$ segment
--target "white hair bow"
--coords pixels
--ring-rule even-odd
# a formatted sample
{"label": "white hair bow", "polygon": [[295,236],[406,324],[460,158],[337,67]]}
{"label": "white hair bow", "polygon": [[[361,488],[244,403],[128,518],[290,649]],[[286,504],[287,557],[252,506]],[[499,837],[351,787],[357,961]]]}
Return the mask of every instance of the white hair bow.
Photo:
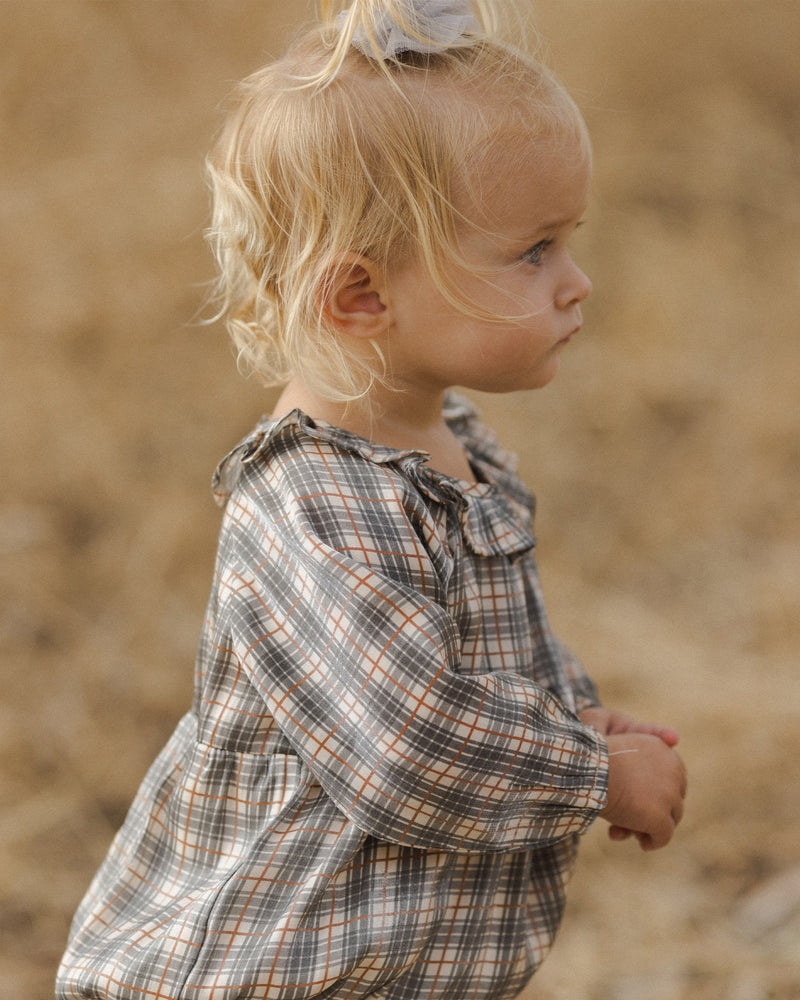
{"label": "white hair bow", "polygon": [[[417,0],[409,5],[409,23],[418,29],[420,38],[410,34],[386,11],[377,11],[372,26],[373,38],[362,25],[353,33],[352,45],[369,57],[387,59],[407,51],[431,54],[451,46],[462,39],[468,32],[478,30],[479,26],[473,14],[468,0]],[[336,18],[336,25],[342,30],[349,12],[345,11]]]}

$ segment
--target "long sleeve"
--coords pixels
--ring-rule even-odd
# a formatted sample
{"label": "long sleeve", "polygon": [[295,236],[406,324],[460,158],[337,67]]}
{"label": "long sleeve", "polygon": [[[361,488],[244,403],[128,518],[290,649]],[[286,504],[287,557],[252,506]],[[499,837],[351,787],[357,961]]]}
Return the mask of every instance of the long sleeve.
{"label": "long sleeve", "polygon": [[556,637],[555,641],[559,650],[564,672],[572,691],[576,712],[580,712],[585,708],[597,706],[601,703],[596,686],[575,654]]}
{"label": "long sleeve", "polygon": [[445,602],[441,539],[408,495],[401,495],[398,475],[381,469],[382,486],[358,496],[346,462],[334,467],[328,459],[328,477],[323,476],[312,497],[295,484],[276,505],[276,486],[237,491],[228,508],[230,531],[221,597],[236,656],[277,724],[329,796],[356,825],[381,839],[429,848],[456,850],[508,850],[546,844],[584,830],[604,804],[606,772],[605,744],[541,685],[501,668],[475,674],[460,673],[462,637]]}

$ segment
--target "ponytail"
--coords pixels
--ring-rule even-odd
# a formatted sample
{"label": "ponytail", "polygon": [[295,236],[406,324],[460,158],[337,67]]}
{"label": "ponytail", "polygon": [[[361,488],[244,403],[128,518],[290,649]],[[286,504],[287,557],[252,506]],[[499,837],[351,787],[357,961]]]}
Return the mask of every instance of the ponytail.
{"label": "ponytail", "polygon": [[322,0],[321,8],[323,19],[335,29],[333,48],[329,62],[313,80],[316,85],[324,85],[336,75],[352,47],[374,62],[379,69],[387,70],[393,64],[401,64],[420,55],[433,56],[450,50],[468,47],[493,33],[496,19],[488,0],[353,0],[348,9],[342,10],[336,0]]}

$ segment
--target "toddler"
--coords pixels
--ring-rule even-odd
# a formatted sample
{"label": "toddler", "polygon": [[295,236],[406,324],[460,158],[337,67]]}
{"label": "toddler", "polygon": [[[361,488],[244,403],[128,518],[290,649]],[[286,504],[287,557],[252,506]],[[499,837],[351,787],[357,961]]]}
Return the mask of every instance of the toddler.
{"label": "toddler", "polygon": [[537,62],[493,38],[490,10],[458,0],[356,0],[346,12],[324,9],[322,23],[300,36],[284,57],[242,83],[208,164],[214,196],[213,236],[225,314],[241,359],[282,392],[275,410],[218,466],[214,490],[224,509],[215,574],[198,653],[193,704],[151,770],[76,916],[58,978],[58,997],[179,1000],[504,998],[516,995],[545,957],[559,925],[579,836],[600,816],[616,840],[635,835],[645,850],[666,845],[682,815],[686,780],[673,729],[644,724],[600,706],[593,683],[548,627],[534,558],[533,501],[509,458],[453,386],[497,393],[542,387],[554,379],[562,352],[581,328],[581,304],[592,288],[567,247],[586,207],[592,156],[576,105]]}

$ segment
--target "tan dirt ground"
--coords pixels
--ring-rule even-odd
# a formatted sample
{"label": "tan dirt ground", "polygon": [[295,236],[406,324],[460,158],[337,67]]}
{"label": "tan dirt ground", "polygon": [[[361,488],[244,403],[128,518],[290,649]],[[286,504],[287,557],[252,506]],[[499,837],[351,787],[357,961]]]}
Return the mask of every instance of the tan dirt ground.
{"label": "tan dirt ground", "polygon": [[[596,188],[578,253],[596,288],[556,384],[539,394],[480,400],[539,496],[540,557],[551,617],[594,672],[608,703],[678,726],[692,782],[687,816],[672,846],[654,856],[607,842],[601,823],[587,837],[561,938],[525,1000],[798,1000],[800,996],[800,828],[798,626],[800,583],[800,335],[800,5],[793,0],[539,0],[535,5],[552,63],[583,106],[596,146]],[[300,4],[244,0],[97,2],[23,0],[0,4],[0,298],[4,484],[0,504],[0,626],[4,694],[0,718],[0,996],[22,1000],[47,999],[72,913],[146,769],[187,703],[196,636],[208,589],[218,517],[207,487],[214,463],[270,404],[270,396],[238,376],[222,330],[192,325],[212,268],[201,237],[207,209],[200,168],[230,85],[277,49]]]}

